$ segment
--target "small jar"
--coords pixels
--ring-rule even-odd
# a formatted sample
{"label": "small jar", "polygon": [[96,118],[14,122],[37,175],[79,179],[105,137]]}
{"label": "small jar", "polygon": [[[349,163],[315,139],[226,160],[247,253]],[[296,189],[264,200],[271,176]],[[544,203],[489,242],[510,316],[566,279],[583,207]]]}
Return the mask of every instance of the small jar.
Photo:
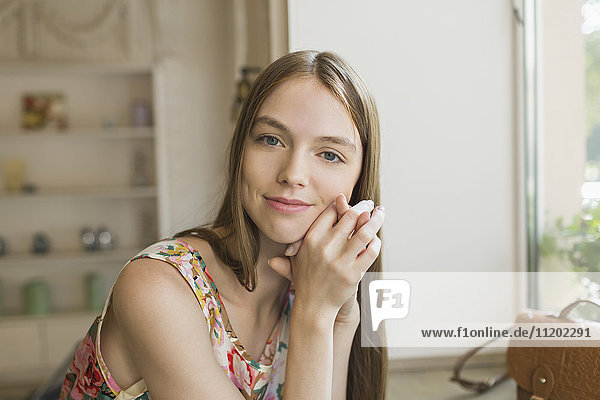
{"label": "small jar", "polygon": [[91,311],[97,311],[102,310],[104,303],[104,283],[102,277],[97,273],[91,273],[86,276],[86,297],[87,309]]}
{"label": "small jar", "polygon": [[25,308],[25,313],[29,315],[43,315],[48,314],[50,307],[49,291],[46,283],[42,280],[37,279],[29,282],[24,286],[23,293]]}
{"label": "small jar", "polygon": [[31,250],[33,254],[47,254],[50,250],[50,239],[48,235],[43,232],[35,232],[32,242],[32,246]]}
{"label": "small jar", "polygon": [[115,247],[115,235],[105,227],[100,227],[96,233],[97,247],[100,250],[113,250]]}
{"label": "small jar", "polygon": [[89,251],[94,251],[98,249],[98,241],[96,233],[92,229],[88,227],[83,227],[80,232],[80,239],[84,250]]}
{"label": "small jar", "polygon": [[132,126],[136,127],[148,127],[152,125],[151,109],[149,103],[144,100],[135,100],[132,104],[131,109]]}

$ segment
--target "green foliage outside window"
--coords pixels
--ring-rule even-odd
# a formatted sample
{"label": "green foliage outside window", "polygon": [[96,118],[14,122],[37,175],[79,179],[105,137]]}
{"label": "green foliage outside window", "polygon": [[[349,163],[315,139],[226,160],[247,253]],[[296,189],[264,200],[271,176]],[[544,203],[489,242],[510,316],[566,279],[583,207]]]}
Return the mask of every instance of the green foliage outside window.
{"label": "green foliage outside window", "polygon": [[569,224],[566,224],[563,218],[559,218],[555,221],[554,226],[547,229],[541,238],[539,248],[541,257],[548,258],[554,256],[562,260],[568,260],[574,272],[600,272],[600,204],[596,201],[588,201],[581,213],[574,216]]}

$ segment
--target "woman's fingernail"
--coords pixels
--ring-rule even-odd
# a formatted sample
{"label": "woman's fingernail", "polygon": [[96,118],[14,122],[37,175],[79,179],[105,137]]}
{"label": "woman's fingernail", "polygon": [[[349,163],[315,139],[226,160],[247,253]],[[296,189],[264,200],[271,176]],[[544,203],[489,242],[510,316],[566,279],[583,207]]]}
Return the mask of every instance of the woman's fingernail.
{"label": "woman's fingernail", "polygon": [[271,259],[268,259],[267,262],[270,267],[270,265]]}
{"label": "woman's fingernail", "polygon": [[385,214],[385,207],[381,205],[380,205],[376,208],[379,210],[384,214]]}
{"label": "woman's fingernail", "polygon": [[367,211],[371,212],[373,210],[374,204],[371,200],[365,200],[360,202],[356,205],[352,207],[355,210],[360,213]]}
{"label": "woman's fingernail", "polygon": [[293,251],[293,246],[290,244],[286,249],[284,253],[284,255],[289,256]]}

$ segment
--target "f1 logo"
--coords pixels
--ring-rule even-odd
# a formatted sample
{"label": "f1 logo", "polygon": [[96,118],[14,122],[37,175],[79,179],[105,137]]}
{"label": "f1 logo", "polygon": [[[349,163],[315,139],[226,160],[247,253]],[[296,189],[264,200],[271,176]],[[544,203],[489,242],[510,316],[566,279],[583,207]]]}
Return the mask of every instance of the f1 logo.
{"label": "f1 logo", "polygon": [[369,283],[369,289],[370,305],[372,321],[372,330],[376,332],[382,320],[389,319],[400,319],[404,318],[408,315],[410,295],[410,284],[405,280],[374,280]]}

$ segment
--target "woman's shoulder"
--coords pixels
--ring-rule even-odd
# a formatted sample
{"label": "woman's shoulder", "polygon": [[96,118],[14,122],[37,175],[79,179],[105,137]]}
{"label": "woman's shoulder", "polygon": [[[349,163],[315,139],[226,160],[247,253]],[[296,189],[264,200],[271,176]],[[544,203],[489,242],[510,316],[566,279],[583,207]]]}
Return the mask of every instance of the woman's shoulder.
{"label": "woman's shoulder", "polygon": [[[140,367],[140,373],[157,398],[164,399],[168,398],[207,397],[213,394],[209,389],[218,391],[217,398],[239,398],[239,393],[234,390],[214,357],[207,318],[198,317],[198,302],[190,294],[188,285],[173,268],[165,267],[165,263],[151,257],[140,257],[129,263],[122,271],[115,284],[113,303],[115,318],[134,360]],[[189,372],[203,370],[202,378]],[[168,250],[168,257],[173,257],[172,250]],[[155,251],[148,251],[147,255],[154,255]]]}
{"label": "woman's shoulder", "polygon": [[[186,270],[182,265],[182,261],[174,262],[175,252],[168,249],[167,243],[156,243],[148,247],[129,260],[123,268],[117,278],[114,285],[112,302],[114,307],[128,313],[129,308],[138,310],[146,304],[150,304],[152,300],[160,298],[162,302],[174,301],[182,294],[187,297],[187,284],[180,276],[186,276]],[[177,268],[170,267],[164,263],[171,264]]]}
{"label": "woman's shoulder", "polygon": [[[144,314],[150,314],[158,302],[171,308],[180,310],[183,305],[197,307],[197,302],[204,300],[209,290],[205,282],[204,274],[201,270],[203,262],[198,255],[193,254],[198,251],[190,247],[185,241],[173,239],[165,239],[150,245],[129,260],[118,275],[113,288],[112,300],[115,316],[119,319],[130,321]],[[182,317],[188,313],[178,314]],[[194,292],[191,296],[190,289]]]}

